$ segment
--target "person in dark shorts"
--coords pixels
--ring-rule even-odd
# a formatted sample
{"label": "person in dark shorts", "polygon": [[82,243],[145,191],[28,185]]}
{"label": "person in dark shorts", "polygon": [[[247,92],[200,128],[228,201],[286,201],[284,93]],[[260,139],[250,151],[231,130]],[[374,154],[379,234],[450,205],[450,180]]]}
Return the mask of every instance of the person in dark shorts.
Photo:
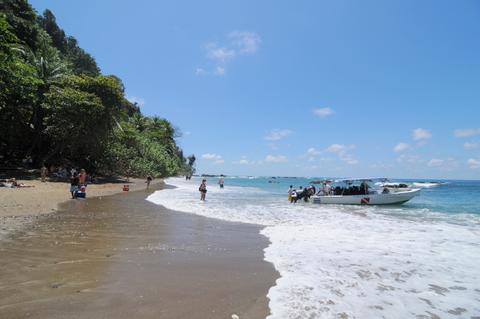
{"label": "person in dark shorts", "polygon": [[201,194],[200,200],[203,201],[205,201],[206,194],[207,192],[206,183],[206,179],[203,179],[202,182],[199,187],[199,190]]}
{"label": "person in dark shorts", "polygon": [[73,199],[77,198],[76,197],[76,194],[79,189],[79,180],[78,173],[76,172],[74,172],[72,177],[71,178],[71,183],[70,190],[72,198]]}
{"label": "person in dark shorts", "polygon": [[150,175],[148,175],[146,181],[147,187],[145,188],[149,189],[150,184],[153,179]]}

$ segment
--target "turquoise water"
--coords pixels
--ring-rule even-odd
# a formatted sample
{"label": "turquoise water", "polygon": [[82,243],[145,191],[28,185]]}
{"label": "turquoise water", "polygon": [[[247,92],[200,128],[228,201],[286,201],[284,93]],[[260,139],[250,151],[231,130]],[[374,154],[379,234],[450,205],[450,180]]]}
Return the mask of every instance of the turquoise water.
{"label": "turquoise water", "polygon": [[[435,187],[429,188],[422,188],[421,195],[402,205],[406,210],[411,209],[427,209],[433,211],[449,214],[475,214],[480,215],[480,181],[454,180],[430,180],[392,179],[391,182],[404,182],[410,184],[416,182],[438,182],[445,183]],[[300,186],[309,186],[311,181],[325,179],[321,177],[305,178],[298,178],[278,177],[274,178],[268,177],[258,177],[254,178],[242,177],[231,177],[226,179],[226,185],[246,187],[253,187],[268,191],[271,195],[275,195],[281,197],[285,197],[289,186],[292,185],[296,188]],[[211,187],[215,186],[218,178],[209,178]]]}

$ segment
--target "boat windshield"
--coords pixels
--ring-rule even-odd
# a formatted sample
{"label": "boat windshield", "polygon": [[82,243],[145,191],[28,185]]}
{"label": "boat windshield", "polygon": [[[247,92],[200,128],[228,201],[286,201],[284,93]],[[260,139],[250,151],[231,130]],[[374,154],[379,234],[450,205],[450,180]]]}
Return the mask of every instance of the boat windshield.
{"label": "boat windshield", "polygon": [[374,183],[374,179],[344,179],[340,180],[337,180],[334,182],[323,183],[318,194],[321,195],[365,195],[375,193],[379,192],[378,191]]}

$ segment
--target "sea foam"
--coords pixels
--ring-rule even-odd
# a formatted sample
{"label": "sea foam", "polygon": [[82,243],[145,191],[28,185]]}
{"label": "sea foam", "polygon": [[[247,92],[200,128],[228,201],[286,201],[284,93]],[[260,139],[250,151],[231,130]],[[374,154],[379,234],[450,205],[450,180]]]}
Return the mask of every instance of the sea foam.
{"label": "sea foam", "polygon": [[453,217],[425,209],[409,210],[394,208],[366,206],[327,206],[304,203],[293,205],[287,202],[286,198],[255,187],[228,186],[222,190],[217,185],[209,186],[205,204],[199,201],[198,180],[186,181],[176,178],[167,180],[174,188],[156,192],[146,199],[150,201],[178,211],[231,221],[253,223],[266,226],[261,232],[272,242],[265,251],[265,259],[273,264],[281,276],[269,292],[271,314],[268,318],[435,318],[468,318],[480,315],[480,268],[478,264],[480,253],[480,223],[478,217],[466,214]]}

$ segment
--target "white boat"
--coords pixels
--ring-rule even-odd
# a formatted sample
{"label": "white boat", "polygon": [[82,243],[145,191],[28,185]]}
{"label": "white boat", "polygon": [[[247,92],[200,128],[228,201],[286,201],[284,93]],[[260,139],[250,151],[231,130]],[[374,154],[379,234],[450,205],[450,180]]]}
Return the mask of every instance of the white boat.
{"label": "white boat", "polygon": [[[315,204],[337,204],[360,205],[385,205],[402,204],[412,199],[420,193],[420,189],[412,188],[403,189],[399,188],[393,189],[389,187],[371,188],[368,184],[374,180],[372,179],[345,179],[341,180],[337,180],[333,185],[326,183],[316,195],[312,197]],[[356,185],[360,183],[360,187]],[[386,179],[380,179],[384,181]]]}
{"label": "white boat", "polygon": [[422,188],[430,188],[437,187],[442,185],[449,184],[446,182],[415,182],[411,184],[415,187]]}
{"label": "white boat", "polygon": [[375,183],[376,186],[386,188],[393,192],[404,191],[411,190],[412,188],[410,185],[404,182],[394,182],[387,181],[383,182],[379,182]]}

